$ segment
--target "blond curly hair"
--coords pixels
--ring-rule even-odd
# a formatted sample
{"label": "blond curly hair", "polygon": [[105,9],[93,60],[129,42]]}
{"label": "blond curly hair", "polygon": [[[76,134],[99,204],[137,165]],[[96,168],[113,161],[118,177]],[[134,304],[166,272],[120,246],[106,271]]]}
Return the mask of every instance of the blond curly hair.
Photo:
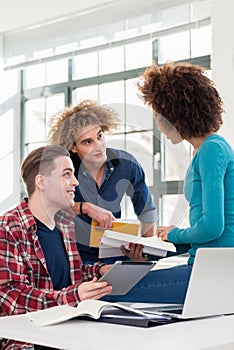
{"label": "blond curly hair", "polygon": [[52,145],[61,145],[68,150],[70,150],[72,146],[76,141],[78,137],[78,132],[80,128],[86,127],[90,125],[99,125],[104,132],[108,132],[118,127],[120,122],[118,113],[109,106],[105,105],[101,105],[96,101],[88,99],[84,100],[77,105],[73,107],[67,107],[60,112],[52,116],[49,122],[50,130],[48,136],[48,143]]}

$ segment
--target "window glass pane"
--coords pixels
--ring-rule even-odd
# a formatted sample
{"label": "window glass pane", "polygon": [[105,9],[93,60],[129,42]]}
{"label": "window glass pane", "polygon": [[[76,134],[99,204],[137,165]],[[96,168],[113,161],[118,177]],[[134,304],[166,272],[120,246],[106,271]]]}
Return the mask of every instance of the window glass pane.
{"label": "window glass pane", "polygon": [[102,84],[99,85],[99,99],[101,104],[106,104],[110,105],[113,109],[119,113],[120,121],[121,119],[121,125],[123,121],[124,123],[124,81],[116,81],[118,82],[114,82]]}
{"label": "window glass pane", "polygon": [[112,148],[120,149],[124,150],[125,148],[125,141],[124,134],[118,133],[115,133],[111,134],[106,134],[107,147]]}
{"label": "window glass pane", "polygon": [[2,132],[0,140],[0,172],[2,175],[2,180],[0,184],[0,192],[1,196],[0,205],[0,213],[4,212],[13,206],[17,201],[19,197],[19,166],[18,162],[19,152],[19,142],[18,137],[19,133],[16,127],[17,123],[17,115],[15,114],[15,110],[12,108],[7,110],[4,114],[0,116],[0,129]]}
{"label": "window glass pane", "polygon": [[212,76],[212,70],[207,70],[206,69],[205,74],[208,78],[212,80],[213,79]]}
{"label": "window glass pane", "polygon": [[97,85],[93,85],[91,86],[87,86],[79,88],[74,89],[72,92],[72,104],[75,105],[82,101],[83,100],[87,99],[91,99],[97,101],[98,99],[98,87]]}
{"label": "window glass pane", "polygon": [[131,104],[138,105],[142,106],[143,105],[143,101],[138,97],[138,91],[137,86],[138,78],[134,78],[136,79],[130,79],[126,80],[126,104]]}
{"label": "window glass pane", "polygon": [[46,137],[45,118],[45,99],[43,98],[39,98],[41,99],[37,99],[31,100],[26,102],[25,107],[25,118],[26,116],[25,125],[25,143],[32,143],[44,141]]}
{"label": "window glass pane", "polygon": [[93,32],[91,33],[93,34],[92,36],[90,32],[90,36],[91,37],[87,38],[87,31],[85,37],[83,40],[80,40],[79,45],[80,48],[87,48],[96,47],[96,46],[104,44],[106,41],[104,36],[102,35],[97,35],[98,28],[92,28]]}
{"label": "window glass pane", "polygon": [[143,41],[131,44],[129,44],[125,46],[126,58],[125,57],[126,63],[126,70],[134,69],[136,68],[150,66],[152,62],[152,41],[150,40],[146,40],[148,41]]}
{"label": "window glass pane", "polygon": [[137,220],[137,217],[134,211],[133,205],[129,196],[125,195],[124,195],[121,202],[121,218],[136,220]]}
{"label": "window glass pane", "polygon": [[[2,174],[6,173],[6,176],[4,176],[4,181],[1,181],[0,183],[1,203],[10,196],[13,192],[13,178],[14,174],[13,167],[13,153],[11,153],[9,154],[3,158],[0,158],[0,170]],[[17,176],[18,178],[18,174],[17,172]]]}
{"label": "window glass pane", "polygon": [[176,33],[162,37],[159,39],[158,43],[159,50],[158,55],[158,59],[160,64],[165,62],[169,60],[173,60],[174,61],[179,60],[186,59],[190,57],[190,40],[189,31],[185,31],[185,32]]}
{"label": "window glass pane", "polygon": [[33,57],[34,59],[38,59],[38,60],[48,57],[52,57],[54,53],[53,50],[52,46],[51,48],[47,48],[35,51],[34,50]]}
{"label": "window glass pane", "polygon": [[23,55],[18,55],[14,56],[6,57],[4,61],[5,61],[7,67],[8,66],[14,66],[25,62],[26,60],[26,55],[22,54]]}
{"label": "window glass pane", "polygon": [[46,85],[46,73],[45,64],[38,64],[26,68],[24,72],[25,72],[25,88],[28,89]]}
{"label": "window glass pane", "polygon": [[141,132],[137,133],[131,133],[126,135],[126,150],[130,153],[134,155],[137,160],[141,165],[145,173],[146,178],[146,182],[148,186],[152,186],[153,184],[153,167],[152,163],[153,157],[153,146],[152,133],[146,132]]}
{"label": "window glass pane", "polygon": [[33,150],[42,146],[46,145],[46,141],[42,142],[38,142],[27,144],[24,149],[25,155],[26,155],[32,151]]}
{"label": "window glass pane", "polygon": [[185,198],[183,194],[179,195],[164,195],[162,198],[162,204],[161,211],[162,211],[160,216],[162,219],[162,224],[166,226],[173,225],[183,228],[188,227],[189,225],[189,208],[188,203]]}
{"label": "window glass pane", "polygon": [[212,0],[203,0],[201,1],[192,1],[191,4],[191,20],[194,21],[203,20],[201,19],[207,18],[211,16],[211,8]]}
{"label": "window glass pane", "polygon": [[136,86],[136,83],[137,79],[130,79],[126,81],[126,119],[127,127],[126,129],[132,130],[132,126],[134,126],[134,128],[139,128],[144,130],[147,129],[152,129],[153,127],[153,120],[152,113],[151,109],[145,106],[138,96],[138,90]]}
{"label": "window glass pane", "polygon": [[48,135],[49,129],[49,121],[52,116],[53,115],[64,108],[65,102],[65,96],[62,92],[61,94],[58,94],[47,97],[45,101],[46,103],[46,135]]}
{"label": "window glass pane", "polygon": [[[4,181],[0,181],[1,204],[6,199],[13,193],[14,189],[14,172],[13,168],[14,156],[13,150],[14,152],[14,114],[12,109],[0,116],[0,130],[3,130],[0,140],[0,168],[1,174],[5,174]],[[18,173],[17,176],[18,178]]]}
{"label": "window glass pane", "polygon": [[72,79],[74,80],[86,78],[99,75],[98,74],[98,53],[96,52],[92,52],[90,53],[84,54],[74,57],[73,62],[73,73]]}
{"label": "window glass pane", "polygon": [[125,36],[126,39],[126,37],[130,37],[133,35],[130,35],[131,33],[135,35],[133,36],[137,36],[141,34],[142,34],[142,27],[143,27],[152,21],[152,12],[134,17],[130,16],[126,22],[125,29],[129,35]]}
{"label": "window glass pane", "polygon": [[184,141],[178,144],[171,144],[173,143],[162,135],[162,149],[163,147],[162,154],[162,181],[184,180],[188,166],[191,160],[191,148],[188,143]]}
{"label": "window glass pane", "polygon": [[61,60],[57,60],[50,62],[49,61],[46,65],[46,83],[49,84],[54,84],[68,81],[68,63],[67,59],[63,59]]}
{"label": "window glass pane", "polygon": [[15,70],[12,70],[8,71],[0,73],[1,84],[0,85],[0,103],[2,103],[6,101],[17,94],[18,90],[18,72]]}
{"label": "window glass pane", "polygon": [[0,130],[2,131],[0,139],[0,159],[4,158],[9,153],[13,152],[14,146],[14,142],[13,138],[14,132],[14,117],[13,111],[12,109],[0,116]]}
{"label": "window glass pane", "polygon": [[72,42],[64,45],[60,45],[55,48],[55,54],[58,55],[66,53],[69,53],[73,51],[77,50],[78,46],[78,43],[76,42]]}
{"label": "window glass pane", "polygon": [[113,82],[101,84],[99,86],[99,98],[101,103],[124,103],[124,81],[116,81],[118,82]]}
{"label": "window glass pane", "polygon": [[211,37],[212,35],[211,26],[206,26],[204,27],[203,27],[191,30],[191,57],[195,57],[207,55],[212,53],[212,42]]}
{"label": "window glass pane", "polygon": [[186,1],[188,2],[185,4],[172,7],[173,6],[168,6],[168,8],[162,10],[160,14],[161,14],[162,29],[173,27],[184,24],[189,22],[190,18],[190,1]]}
{"label": "window glass pane", "polygon": [[145,107],[130,104],[126,104],[126,131],[141,130],[152,130],[153,126],[153,119],[151,110]]}
{"label": "window glass pane", "polygon": [[101,75],[118,72],[124,70],[124,48],[122,45],[121,47],[117,47],[109,49],[99,51],[99,75]]}

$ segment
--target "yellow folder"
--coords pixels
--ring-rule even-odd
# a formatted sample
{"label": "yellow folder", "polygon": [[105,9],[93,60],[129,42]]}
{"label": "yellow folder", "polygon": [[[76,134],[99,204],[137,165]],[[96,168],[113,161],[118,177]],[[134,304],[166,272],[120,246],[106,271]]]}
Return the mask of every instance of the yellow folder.
{"label": "yellow folder", "polygon": [[[118,220],[114,221],[113,220],[112,228],[111,230],[123,233],[130,234],[136,236],[138,235],[139,227],[139,223],[134,223],[126,221]],[[90,247],[98,247],[100,246],[100,242],[105,230],[95,228],[99,225],[97,221],[93,220],[92,219],[90,238]]]}

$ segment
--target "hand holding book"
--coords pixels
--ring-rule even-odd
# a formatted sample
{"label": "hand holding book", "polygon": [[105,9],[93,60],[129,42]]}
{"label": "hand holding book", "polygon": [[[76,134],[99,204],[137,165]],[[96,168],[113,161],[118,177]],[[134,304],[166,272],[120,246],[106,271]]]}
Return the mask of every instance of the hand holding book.
{"label": "hand holding book", "polygon": [[143,252],[144,247],[140,244],[134,243],[130,242],[132,243],[129,243],[128,248],[126,248],[126,245],[121,245],[121,247],[120,247],[123,254],[128,257],[131,261],[135,262],[139,262],[148,261],[148,255],[144,253]]}
{"label": "hand holding book", "polygon": [[176,252],[176,247],[172,243],[163,241],[156,236],[149,237],[145,237],[135,236],[124,233],[106,230],[101,240],[99,251],[99,258],[103,258],[113,256],[118,256],[123,255],[121,249],[121,245],[125,245],[126,248],[128,248],[130,243],[140,244],[143,245],[143,252],[150,255],[159,256],[166,256],[168,250],[169,251]]}

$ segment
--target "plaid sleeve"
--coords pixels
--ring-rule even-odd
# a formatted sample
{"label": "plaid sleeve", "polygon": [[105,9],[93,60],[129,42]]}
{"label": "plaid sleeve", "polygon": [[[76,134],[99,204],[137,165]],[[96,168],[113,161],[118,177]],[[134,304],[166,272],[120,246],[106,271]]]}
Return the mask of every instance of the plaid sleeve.
{"label": "plaid sleeve", "polygon": [[100,272],[100,268],[106,264],[99,262],[98,262],[93,265],[82,265],[83,279],[84,281],[88,281],[92,279],[94,277],[100,278],[101,276]]}

